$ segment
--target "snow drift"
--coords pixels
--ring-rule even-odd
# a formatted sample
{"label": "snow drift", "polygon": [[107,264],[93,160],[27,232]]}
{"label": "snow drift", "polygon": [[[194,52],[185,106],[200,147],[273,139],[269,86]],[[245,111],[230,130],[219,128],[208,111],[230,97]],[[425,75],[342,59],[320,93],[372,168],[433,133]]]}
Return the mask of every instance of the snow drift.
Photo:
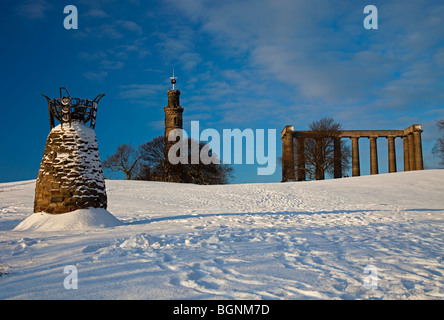
{"label": "snow drift", "polygon": [[122,224],[119,220],[106,210],[101,208],[91,208],[87,209],[81,209],[62,214],[51,214],[43,212],[34,213],[28,217],[13,229],[15,231],[52,231],[75,230],[84,230],[100,228],[114,227]]}

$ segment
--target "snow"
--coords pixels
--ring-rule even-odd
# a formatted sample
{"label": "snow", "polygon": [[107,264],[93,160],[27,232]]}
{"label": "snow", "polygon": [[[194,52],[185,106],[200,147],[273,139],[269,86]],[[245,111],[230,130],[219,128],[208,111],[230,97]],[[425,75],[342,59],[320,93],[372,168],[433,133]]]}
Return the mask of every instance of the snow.
{"label": "snow", "polygon": [[[109,211],[97,209],[80,210],[55,217],[44,214],[32,214],[35,180],[0,184],[0,299],[444,299],[444,170],[426,170],[321,181],[208,186],[139,181],[122,181],[106,180]],[[64,289],[65,266],[76,266],[78,273],[78,289]],[[364,273],[373,265],[378,274]],[[376,288],[365,286],[370,276]]]}
{"label": "snow", "polygon": [[51,131],[54,132],[65,133],[70,131],[68,130],[74,130],[79,137],[85,141],[92,141],[96,140],[96,137],[94,129],[93,129],[81,122],[79,122],[75,120],[73,120],[71,124],[72,125],[66,124],[60,124],[54,127]]}
{"label": "snow", "polygon": [[[88,180],[97,184],[102,188],[104,187],[104,180],[101,161],[99,156],[97,140],[94,130],[81,122],[73,121],[70,126],[67,124],[60,124],[52,129],[50,135],[61,136],[65,139],[74,139],[78,141],[75,147],[71,147],[71,152],[57,152],[56,155],[61,165],[58,165],[61,170],[67,170],[69,167],[74,165],[69,172],[65,175],[66,179],[70,180],[69,173],[78,173],[85,181]],[[68,165],[64,164],[63,160],[69,160]],[[102,193],[102,189],[97,189],[98,192]],[[51,165],[55,166],[54,162],[50,161]]]}
{"label": "snow", "polygon": [[119,220],[106,210],[102,208],[90,208],[86,209],[81,209],[71,212],[68,214],[49,214],[44,212],[34,213],[28,217],[13,229],[16,231],[52,231],[75,230],[83,230],[117,226],[122,224]]}

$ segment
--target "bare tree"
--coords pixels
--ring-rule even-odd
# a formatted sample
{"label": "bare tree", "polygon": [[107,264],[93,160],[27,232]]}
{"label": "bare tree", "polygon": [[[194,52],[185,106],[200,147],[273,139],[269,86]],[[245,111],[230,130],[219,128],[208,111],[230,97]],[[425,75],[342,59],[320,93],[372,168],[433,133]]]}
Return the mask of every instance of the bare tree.
{"label": "bare tree", "polygon": [[167,170],[166,169],[167,164],[165,154],[165,137],[159,136],[150,141],[139,146],[139,151],[142,156],[143,162],[146,167],[150,168],[150,178],[146,177],[141,180],[147,180],[168,181],[166,174]]}
{"label": "bare tree", "polygon": [[116,152],[110,156],[106,158],[103,162],[103,167],[109,169],[113,172],[121,171],[125,174],[126,180],[130,180],[137,169],[139,169],[139,162],[142,158],[141,154],[130,145],[123,144],[118,146]]}
{"label": "bare tree", "polygon": [[[335,153],[335,142],[340,141],[341,126],[339,123],[335,123],[333,118],[323,118],[318,121],[315,121],[309,125],[309,129],[313,132],[310,138],[306,139],[304,148],[306,171],[310,179],[323,180],[326,172],[330,173],[334,173],[335,162],[339,161],[341,162],[342,174],[350,167],[350,161],[351,151],[349,147],[341,143],[340,144],[341,153]],[[334,158],[340,155],[340,159]]]}
{"label": "bare tree", "polygon": [[[432,153],[435,155],[439,156],[441,159],[440,165],[444,165],[444,136],[439,138],[438,138],[432,150]],[[439,120],[437,123],[438,127],[440,130],[444,130],[444,120]]]}
{"label": "bare tree", "polygon": [[[191,152],[192,140],[188,138],[188,164],[181,165],[182,177],[183,182],[193,183],[198,184],[204,185],[227,184],[232,177],[233,170],[231,166],[224,164],[220,163],[212,163],[205,164],[200,161],[196,164],[191,164]],[[203,151],[207,153],[209,158],[218,158],[208,146],[204,142],[199,142],[199,155]]]}
{"label": "bare tree", "polygon": [[[232,176],[233,169],[229,165],[209,163],[211,164],[204,164],[200,161],[196,164],[191,164],[191,139],[187,140],[188,150],[188,163],[184,164],[181,163],[174,165],[169,162],[165,155],[165,139],[162,135],[148,142],[139,146],[139,151],[142,156],[143,163],[150,168],[150,178],[147,180],[157,180],[173,182],[179,182],[199,184],[224,184],[228,183]],[[205,143],[199,143],[199,155],[205,146]],[[210,158],[212,155],[212,149],[208,150]]]}
{"label": "bare tree", "polygon": [[[107,158],[103,163],[103,167],[109,169],[113,172],[120,171],[124,173],[127,180],[133,179],[138,180],[143,180],[190,183],[206,185],[213,184],[227,184],[232,177],[233,168],[223,164],[204,164],[200,161],[196,164],[191,164],[191,139],[187,140],[188,146],[188,163],[172,165],[165,156],[165,137],[159,136],[148,142],[140,145],[136,150],[130,145],[119,145],[116,152]],[[213,154],[211,149],[203,143],[199,143],[199,155],[204,148],[210,158]]]}

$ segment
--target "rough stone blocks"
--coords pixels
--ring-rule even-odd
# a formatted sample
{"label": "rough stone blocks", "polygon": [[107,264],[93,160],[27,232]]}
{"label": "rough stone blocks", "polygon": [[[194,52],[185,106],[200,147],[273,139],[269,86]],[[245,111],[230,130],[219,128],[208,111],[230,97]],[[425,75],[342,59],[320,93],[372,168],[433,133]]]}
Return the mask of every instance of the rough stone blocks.
{"label": "rough stone blocks", "polygon": [[45,212],[55,214],[59,214],[92,207],[107,209],[107,198],[104,178],[94,130],[83,124],[74,122],[70,127],[68,124],[60,125],[52,129],[48,137],[36,183],[34,207],[34,212]]}

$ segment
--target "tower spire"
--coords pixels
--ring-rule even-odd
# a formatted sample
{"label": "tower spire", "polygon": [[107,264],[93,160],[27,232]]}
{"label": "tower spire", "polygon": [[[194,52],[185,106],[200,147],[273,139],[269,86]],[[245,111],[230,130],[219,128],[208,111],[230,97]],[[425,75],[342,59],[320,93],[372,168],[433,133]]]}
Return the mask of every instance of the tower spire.
{"label": "tower spire", "polygon": [[173,75],[174,76],[170,77],[172,85],[173,85],[173,90],[175,90],[176,79],[179,77],[175,77],[174,72],[174,66],[173,68]]}
{"label": "tower spire", "polygon": [[[173,86],[172,90],[167,90],[168,98],[168,105],[164,107],[165,117],[165,150],[164,148],[165,155],[165,159],[168,159],[169,152],[170,148],[176,143],[173,141],[169,141],[169,136],[171,131],[178,129],[183,129],[183,115],[184,108],[180,104],[180,90],[175,90],[175,86],[177,78],[174,73],[174,67],[173,70],[173,75],[170,79]],[[172,178],[169,167],[167,164],[166,169],[167,173],[166,174],[168,182]]]}

